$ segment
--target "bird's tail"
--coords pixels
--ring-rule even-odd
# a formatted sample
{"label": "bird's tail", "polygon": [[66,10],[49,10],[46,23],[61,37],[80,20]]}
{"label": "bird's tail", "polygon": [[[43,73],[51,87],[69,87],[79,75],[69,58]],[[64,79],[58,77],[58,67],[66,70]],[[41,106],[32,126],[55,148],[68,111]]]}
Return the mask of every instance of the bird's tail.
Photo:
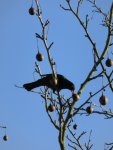
{"label": "bird's tail", "polygon": [[42,79],[40,79],[34,82],[24,84],[23,86],[27,91],[31,91],[31,90],[40,86],[42,86]]}

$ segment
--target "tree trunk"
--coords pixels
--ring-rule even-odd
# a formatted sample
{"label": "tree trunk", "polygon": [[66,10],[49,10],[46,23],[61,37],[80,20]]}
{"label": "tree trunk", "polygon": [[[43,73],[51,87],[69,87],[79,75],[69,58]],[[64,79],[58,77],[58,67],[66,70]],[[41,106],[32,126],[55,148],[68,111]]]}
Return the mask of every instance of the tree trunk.
{"label": "tree trunk", "polygon": [[59,133],[59,137],[58,137],[60,148],[62,150],[67,150],[65,148],[64,141],[64,137],[62,137],[62,130],[60,130]]}
{"label": "tree trunk", "polygon": [[59,138],[60,149],[62,150],[66,150],[64,145],[64,141],[61,141],[63,140]]}

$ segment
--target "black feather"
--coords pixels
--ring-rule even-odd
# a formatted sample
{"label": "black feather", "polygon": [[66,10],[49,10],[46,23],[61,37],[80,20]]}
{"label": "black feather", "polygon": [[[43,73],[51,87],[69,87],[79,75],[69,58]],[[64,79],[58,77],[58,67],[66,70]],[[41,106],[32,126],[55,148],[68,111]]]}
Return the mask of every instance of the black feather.
{"label": "black feather", "polygon": [[57,74],[57,79],[58,81],[56,85],[54,84],[53,75],[51,74],[47,74],[45,75],[44,76],[44,77],[34,82],[24,84],[23,87],[28,91],[30,91],[35,88],[42,86],[47,86],[49,88],[53,89],[53,91],[59,91],[63,89],[68,89],[72,91],[76,90],[75,89],[75,88],[74,84],[63,76],[64,75]]}

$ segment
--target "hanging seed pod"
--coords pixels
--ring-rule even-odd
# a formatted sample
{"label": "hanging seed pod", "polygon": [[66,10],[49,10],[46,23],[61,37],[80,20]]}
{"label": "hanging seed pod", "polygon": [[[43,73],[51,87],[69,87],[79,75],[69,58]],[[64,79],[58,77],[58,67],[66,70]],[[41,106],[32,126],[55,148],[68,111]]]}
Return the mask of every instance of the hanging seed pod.
{"label": "hanging seed pod", "polygon": [[79,100],[80,98],[81,97],[77,94],[73,94],[72,97],[75,102]]}
{"label": "hanging seed pod", "polygon": [[31,6],[29,9],[29,13],[30,15],[34,15],[35,13],[35,9]]}
{"label": "hanging seed pod", "polygon": [[90,106],[89,105],[86,109],[86,112],[89,114],[93,113],[94,110],[95,109]]}
{"label": "hanging seed pod", "polygon": [[106,66],[109,67],[113,66],[113,61],[109,58],[108,58],[105,63],[106,63]]}
{"label": "hanging seed pod", "polygon": [[102,94],[102,95],[99,100],[100,104],[102,105],[106,105],[108,102],[108,98]]}
{"label": "hanging seed pod", "polygon": [[8,140],[8,136],[6,135],[4,135],[3,138],[4,141],[7,141]]}
{"label": "hanging seed pod", "polygon": [[55,110],[55,106],[51,104],[48,106],[48,110],[51,112],[53,112]]}
{"label": "hanging seed pod", "polygon": [[44,59],[44,57],[39,51],[36,56],[37,61],[43,61]]}
{"label": "hanging seed pod", "polygon": [[75,124],[73,125],[73,129],[75,129],[76,130],[78,126],[79,125]]}

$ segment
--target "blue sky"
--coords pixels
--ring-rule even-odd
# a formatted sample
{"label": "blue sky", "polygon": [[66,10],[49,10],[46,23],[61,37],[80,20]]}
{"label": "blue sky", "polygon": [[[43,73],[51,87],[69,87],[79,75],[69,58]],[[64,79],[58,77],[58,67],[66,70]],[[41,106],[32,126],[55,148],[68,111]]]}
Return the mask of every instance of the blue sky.
{"label": "blue sky", "polygon": [[[3,142],[2,137],[4,134],[4,130],[0,129],[0,149],[5,150],[26,150],[38,150],[36,149],[45,150],[59,150],[59,146],[57,140],[57,132],[52,125],[49,120],[44,108],[44,104],[42,98],[38,95],[34,93],[26,92],[25,90],[16,88],[14,85],[16,84],[22,86],[24,83],[29,82],[34,80],[33,74],[35,66],[35,56],[37,52],[37,42],[35,36],[35,32],[41,33],[40,26],[36,16],[29,16],[28,10],[31,5],[31,1],[11,0],[6,3],[6,1],[2,1],[0,7],[0,69],[1,67],[0,76],[0,80],[1,84],[0,89],[1,92],[0,97],[0,125],[8,126],[6,132],[8,134],[9,138],[8,142]],[[51,50],[52,57],[53,57],[57,65],[57,72],[63,74],[68,78],[75,83],[76,90],[78,90],[81,84],[84,80],[91,68],[93,64],[92,58],[92,48],[88,40],[84,36],[84,32],[75,18],[69,13],[62,10],[59,6],[59,4],[67,5],[63,0],[59,1],[55,0],[54,1],[50,0],[46,1],[40,0],[40,3],[42,8],[44,19],[46,18],[50,20],[50,25],[49,29],[48,38],[49,42],[54,42],[54,45]],[[94,144],[93,150],[102,150],[105,142],[112,142],[113,138],[112,129],[113,120],[104,120],[102,116],[92,115],[88,117],[82,116],[74,119],[78,125],[77,134],[84,130],[89,133],[91,129],[93,129],[92,136],[92,141]],[[97,48],[99,49],[99,53],[101,53],[103,49],[106,37],[106,29],[100,26],[101,18],[96,14],[89,27],[89,30],[93,38],[97,44]],[[90,90],[93,92],[98,90],[101,86],[101,80],[99,79],[95,82],[91,82],[85,90],[81,97],[80,102],[76,103],[78,107],[84,100],[88,98]],[[43,45],[39,41],[39,47],[40,51],[44,54],[45,58],[44,62],[40,63],[42,73],[48,73],[51,71],[47,59],[47,55]],[[110,7],[112,0],[106,0],[102,1],[99,1],[99,5],[107,12]],[[112,103],[113,95],[108,87],[105,93],[109,99],[109,104],[104,108],[108,109],[111,107],[113,111]],[[92,16],[91,11],[88,3],[88,9],[85,3],[80,14],[82,18],[89,12],[90,16]],[[98,100],[101,95],[101,93],[92,99],[94,102],[99,105]],[[107,68],[107,71],[111,71],[113,68]],[[64,91],[64,93],[70,94],[70,91]],[[108,83],[104,77],[104,84]],[[35,79],[39,78],[35,73]],[[84,137],[83,141],[87,139]],[[113,55],[111,57],[113,60]],[[102,61],[105,63],[105,60]]]}

